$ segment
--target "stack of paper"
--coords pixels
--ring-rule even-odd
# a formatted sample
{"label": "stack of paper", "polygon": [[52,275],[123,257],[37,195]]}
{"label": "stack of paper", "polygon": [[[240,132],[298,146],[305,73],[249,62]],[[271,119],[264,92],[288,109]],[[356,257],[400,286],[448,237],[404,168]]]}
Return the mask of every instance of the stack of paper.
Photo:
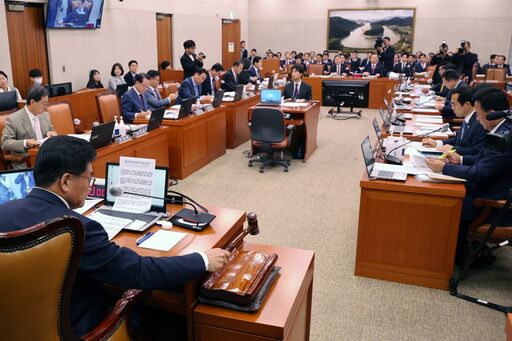
{"label": "stack of paper", "polygon": [[98,212],[94,212],[88,216],[89,219],[94,220],[101,224],[107,233],[109,241],[116,235],[125,227],[132,223],[132,220],[126,219],[110,216],[105,215]]}
{"label": "stack of paper", "polygon": [[147,239],[137,246],[144,248],[156,250],[161,251],[168,251],[182,240],[187,234],[185,233],[180,233],[172,231],[159,230]]}

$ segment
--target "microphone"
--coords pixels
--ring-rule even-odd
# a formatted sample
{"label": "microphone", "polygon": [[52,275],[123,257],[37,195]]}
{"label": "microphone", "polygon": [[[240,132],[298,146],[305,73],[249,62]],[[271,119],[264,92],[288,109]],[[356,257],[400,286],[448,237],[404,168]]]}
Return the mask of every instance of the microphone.
{"label": "microphone", "polygon": [[508,111],[498,111],[492,112],[486,115],[486,119],[490,121],[497,120],[497,119],[506,118],[510,116],[511,114],[510,110]]}
{"label": "microphone", "polygon": [[[385,154],[384,157],[385,161],[391,164],[396,164],[401,165],[402,163],[402,159],[398,157],[391,155],[392,152],[413,142],[414,141],[410,140],[409,141],[398,146],[397,146]],[[449,128],[449,123],[445,123],[440,127],[424,134],[419,135],[416,137],[425,137],[433,133],[438,132],[446,132]]]}

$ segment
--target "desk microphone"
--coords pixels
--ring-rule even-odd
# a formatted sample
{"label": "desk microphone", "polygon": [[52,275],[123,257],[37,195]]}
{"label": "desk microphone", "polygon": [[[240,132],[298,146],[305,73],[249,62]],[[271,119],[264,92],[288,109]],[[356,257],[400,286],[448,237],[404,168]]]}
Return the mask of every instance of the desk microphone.
{"label": "desk microphone", "polygon": [[[385,154],[384,153],[384,157],[385,161],[391,164],[396,164],[401,165],[402,163],[402,159],[398,157],[391,155],[390,154],[394,151],[409,144],[413,142],[414,141],[410,140],[409,141],[398,146],[394,148]],[[433,133],[438,132],[446,132],[449,128],[449,123],[445,123],[440,127],[432,131],[416,136],[419,137],[424,137],[428,136]]]}

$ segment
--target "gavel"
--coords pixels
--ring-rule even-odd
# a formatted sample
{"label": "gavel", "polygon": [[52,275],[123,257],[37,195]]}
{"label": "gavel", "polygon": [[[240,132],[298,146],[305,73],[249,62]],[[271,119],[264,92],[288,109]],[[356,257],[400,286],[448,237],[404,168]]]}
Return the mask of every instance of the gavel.
{"label": "gavel", "polygon": [[260,232],[258,224],[257,215],[253,212],[249,213],[248,213],[246,217],[248,225],[237,238],[236,238],[226,247],[226,251],[230,252],[231,253],[232,252],[239,247],[242,242],[244,237],[249,234],[252,235],[256,235]]}

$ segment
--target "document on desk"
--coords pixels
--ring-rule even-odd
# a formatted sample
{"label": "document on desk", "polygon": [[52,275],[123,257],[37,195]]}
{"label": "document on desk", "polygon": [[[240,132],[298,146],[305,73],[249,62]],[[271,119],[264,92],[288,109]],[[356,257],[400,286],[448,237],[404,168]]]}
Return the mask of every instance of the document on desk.
{"label": "document on desk", "polygon": [[424,115],[420,115],[416,117],[416,122],[419,123],[423,123],[442,124],[443,122],[442,117],[440,116]]}
{"label": "document on desk", "polygon": [[438,113],[440,112],[436,109],[419,108],[416,108],[412,109],[412,112],[425,113]]}
{"label": "document on desk", "polygon": [[386,171],[411,174],[412,175],[425,174],[432,171],[428,168],[422,167],[419,168],[415,167],[410,163],[404,163],[404,165],[397,165],[387,164],[378,162],[374,164],[374,169],[381,171]]}
{"label": "document on desk", "polygon": [[305,107],[309,106],[309,103],[293,102],[284,102],[279,106],[284,107]]}
{"label": "document on desk", "polygon": [[85,201],[84,205],[82,207],[74,209],[73,211],[77,212],[75,213],[83,214],[96,205],[102,201],[104,200],[102,199],[88,199],[88,197]]}
{"label": "document on desk", "polygon": [[94,212],[88,216],[88,218],[97,222],[102,225],[108,236],[109,241],[116,235],[125,227],[132,223],[132,220],[126,219],[110,216],[105,215],[98,212]]}
{"label": "document on desk", "polygon": [[[129,192],[149,196],[153,195],[152,191],[153,187],[153,177],[155,170],[156,160],[152,159],[128,157],[120,157],[119,178],[119,186],[121,186],[125,192]],[[143,213],[149,211],[151,207],[152,199],[135,195],[124,194],[121,196],[116,198],[113,208],[115,210],[136,213]]]}
{"label": "document on desk", "polygon": [[174,232],[174,231],[159,230],[147,239],[137,246],[143,248],[161,251],[168,251],[181,241],[187,234],[185,233]]}

